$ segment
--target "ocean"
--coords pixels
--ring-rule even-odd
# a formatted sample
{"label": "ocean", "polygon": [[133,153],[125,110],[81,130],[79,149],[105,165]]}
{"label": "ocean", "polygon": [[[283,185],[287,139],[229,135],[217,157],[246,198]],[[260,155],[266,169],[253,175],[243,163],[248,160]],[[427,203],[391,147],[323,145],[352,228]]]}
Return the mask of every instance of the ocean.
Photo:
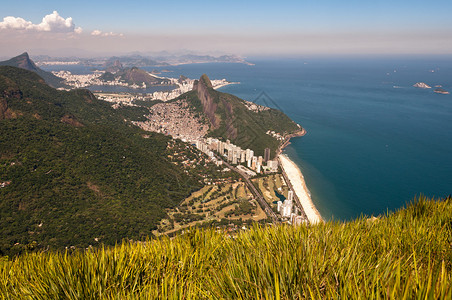
{"label": "ocean", "polygon": [[[254,65],[217,63],[182,65],[163,68],[173,72],[162,74],[169,77],[184,75],[190,78],[199,78],[204,72],[212,79],[226,79],[241,84],[225,86],[219,90],[250,101],[257,100],[263,92],[270,100],[270,105],[279,108],[308,131],[306,136],[294,139],[284,152],[300,167],[314,203],[324,219],[347,220],[364,215],[378,215],[401,208],[417,196],[444,197],[452,193],[452,95],[440,95],[433,92],[434,86],[439,85],[452,93],[452,57],[343,58],[270,59],[249,59]],[[433,89],[421,89],[411,86],[417,82],[424,82],[431,85]]]}
{"label": "ocean", "polygon": [[[307,135],[294,139],[285,152],[300,167],[314,203],[324,219],[347,220],[364,215],[379,215],[403,207],[415,197],[421,195],[440,198],[452,194],[452,95],[442,95],[432,92],[436,84],[452,93],[452,58],[331,58],[274,60],[268,59],[249,60],[256,65],[232,64],[199,64],[164,67],[174,72],[164,75],[175,77],[182,75],[198,79],[204,72],[212,79],[227,79],[241,84],[222,87],[221,91],[233,94],[246,100],[255,101],[264,91],[274,104],[307,130]],[[426,90],[413,87],[416,82],[424,82],[434,87]]]}

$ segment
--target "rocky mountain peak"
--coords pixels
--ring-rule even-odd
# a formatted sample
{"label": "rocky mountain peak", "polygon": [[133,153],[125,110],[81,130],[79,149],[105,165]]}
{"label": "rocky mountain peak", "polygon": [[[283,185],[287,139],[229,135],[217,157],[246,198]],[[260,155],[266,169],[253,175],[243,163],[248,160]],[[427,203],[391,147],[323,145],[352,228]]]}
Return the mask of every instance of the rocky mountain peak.
{"label": "rocky mountain peak", "polygon": [[213,90],[211,82],[207,75],[203,74],[199,80],[195,80],[193,87],[193,91],[196,91],[198,97],[201,102],[203,109],[204,114],[206,115],[209,120],[211,124],[212,128],[218,128],[220,124],[220,120],[218,118],[215,114],[217,107],[217,103],[215,103],[214,98],[211,93]]}
{"label": "rocky mountain peak", "polygon": [[35,64],[30,58],[27,52],[22,53],[22,54],[11,59],[11,61],[15,61],[18,67],[31,71],[36,71],[38,68]]}

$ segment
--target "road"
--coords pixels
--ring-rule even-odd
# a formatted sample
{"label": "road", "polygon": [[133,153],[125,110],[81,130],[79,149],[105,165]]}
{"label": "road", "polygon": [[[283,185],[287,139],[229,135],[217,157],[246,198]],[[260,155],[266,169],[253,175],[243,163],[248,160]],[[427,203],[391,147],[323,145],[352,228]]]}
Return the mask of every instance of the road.
{"label": "road", "polygon": [[237,173],[243,178],[249,189],[257,201],[268,217],[272,218],[272,219],[274,223],[278,223],[280,222],[277,214],[272,210],[270,206],[262,195],[259,191],[253,184],[249,178],[249,176],[235,167],[231,165],[215,154],[216,158],[222,160],[225,165],[229,168]]}

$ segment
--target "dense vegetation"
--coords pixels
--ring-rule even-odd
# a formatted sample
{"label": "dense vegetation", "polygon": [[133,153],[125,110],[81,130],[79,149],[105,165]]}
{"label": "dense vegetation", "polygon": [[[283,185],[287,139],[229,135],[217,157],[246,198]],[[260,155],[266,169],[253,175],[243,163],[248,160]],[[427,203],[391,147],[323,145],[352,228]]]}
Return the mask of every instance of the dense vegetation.
{"label": "dense vegetation", "polygon": [[[123,238],[136,239],[151,235],[160,219],[165,216],[165,209],[176,205],[193,191],[201,187],[201,168],[184,171],[166,158],[172,153],[169,148],[170,137],[144,132],[125,120],[131,111],[124,115],[120,110],[114,110],[105,102],[97,100],[88,90],[77,90],[69,92],[58,91],[46,85],[40,77],[29,71],[11,67],[0,67],[0,102],[4,105],[0,117],[0,185],[0,250],[0,254],[11,255],[29,249],[76,247],[85,247],[102,243],[112,245]],[[186,148],[183,143],[171,142],[172,147]]]}
{"label": "dense vegetation", "polygon": [[211,230],[195,230],[172,239],[164,238],[143,243],[125,242],[120,245],[71,253],[50,252],[26,254],[12,260],[4,258],[0,262],[0,297],[4,299],[61,299],[133,298],[148,299],[375,299],[452,299],[452,198],[432,202],[421,197],[418,201],[395,213],[383,217],[370,219],[363,217],[347,223],[329,222],[309,227],[304,226],[294,227],[285,225],[258,227],[240,233],[232,239],[224,233]]}

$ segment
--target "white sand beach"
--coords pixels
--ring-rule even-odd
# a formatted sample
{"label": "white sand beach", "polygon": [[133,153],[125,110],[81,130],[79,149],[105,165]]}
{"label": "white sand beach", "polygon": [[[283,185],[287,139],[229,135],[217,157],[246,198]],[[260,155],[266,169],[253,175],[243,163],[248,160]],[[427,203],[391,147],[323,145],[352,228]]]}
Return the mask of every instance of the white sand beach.
{"label": "white sand beach", "polygon": [[315,224],[319,222],[324,222],[320,214],[313,203],[305,183],[304,178],[300,170],[296,164],[288,158],[288,156],[280,153],[279,157],[281,164],[281,166],[285,172],[292,186],[293,186],[294,192],[297,196],[310,223]]}

